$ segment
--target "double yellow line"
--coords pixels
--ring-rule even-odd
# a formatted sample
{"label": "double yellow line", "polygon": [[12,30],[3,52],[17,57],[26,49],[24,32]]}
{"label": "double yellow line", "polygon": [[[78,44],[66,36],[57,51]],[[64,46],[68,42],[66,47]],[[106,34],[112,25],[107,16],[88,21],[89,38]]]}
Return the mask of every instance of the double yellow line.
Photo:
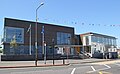
{"label": "double yellow line", "polygon": [[99,74],[103,74],[100,70]]}
{"label": "double yellow line", "polygon": [[112,74],[108,72],[101,72],[100,70],[99,74]]}

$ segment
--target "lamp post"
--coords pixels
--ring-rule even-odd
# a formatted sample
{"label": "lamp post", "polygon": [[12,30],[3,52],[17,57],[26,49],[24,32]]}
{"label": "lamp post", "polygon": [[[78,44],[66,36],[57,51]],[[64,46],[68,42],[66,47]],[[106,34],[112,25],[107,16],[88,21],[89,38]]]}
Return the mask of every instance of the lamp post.
{"label": "lamp post", "polygon": [[37,65],[38,58],[38,54],[37,41],[37,18],[38,20],[37,13],[38,9],[43,5],[45,4],[43,3],[42,3],[37,7],[36,12],[36,19],[35,32],[35,46],[36,50],[35,63],[36,67]]}

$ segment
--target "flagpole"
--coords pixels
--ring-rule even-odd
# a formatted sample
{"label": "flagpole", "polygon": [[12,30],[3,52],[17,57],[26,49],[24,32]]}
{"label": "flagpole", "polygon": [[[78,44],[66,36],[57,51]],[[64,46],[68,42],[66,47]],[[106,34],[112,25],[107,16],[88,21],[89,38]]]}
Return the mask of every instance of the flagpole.
{"label": "flagpole", "polygon": [[31,23],[30,25],[30,36],[29,43],[30,41],[29,46],[29,52],[31,56]]}
{"label": "flagpole", "polygon": [[29,32],[29,55],[31,55],[31,24],[30,24],[28,29],[27,32]]}
{"label": "flagpole", "polygon": [[44,47],[44,24],[42,27],[42,49],[44,57],[45,55],[44,52],[45,54]]}

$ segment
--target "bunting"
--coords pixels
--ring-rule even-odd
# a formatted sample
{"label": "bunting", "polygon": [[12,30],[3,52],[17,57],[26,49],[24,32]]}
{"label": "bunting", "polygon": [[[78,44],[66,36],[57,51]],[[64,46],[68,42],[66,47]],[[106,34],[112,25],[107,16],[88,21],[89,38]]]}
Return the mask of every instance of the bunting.
{"label": "bunting", "polygon": [[[120,27],[120,25],[119,25],[115,24],[117,25],[113,24],[114,25],[110,24],[102,24],[94,23],[90,23],[86,22],[89,24],[87,24],[84,22],[71,21],[62,20],[64,21],[61,20],[53,19],[44,18],[46,19],[41,20],[46,22],[47,21],[55,23],[58,23],[70,24],[83,26],[88,26],[86,25],[91,26],[100,26],[113,27]],[[58,22],[58,21],[59,21],[60,22]]]}

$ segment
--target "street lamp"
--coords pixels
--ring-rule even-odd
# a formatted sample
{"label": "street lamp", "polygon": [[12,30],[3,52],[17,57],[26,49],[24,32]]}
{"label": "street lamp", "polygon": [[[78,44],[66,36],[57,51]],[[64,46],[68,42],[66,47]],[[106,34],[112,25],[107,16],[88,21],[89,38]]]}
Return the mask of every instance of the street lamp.
{"label": "street lamp", "polygon": [[38,54],[37,41],[37,19],[38,21],[37,13],[38,9],[43,5],[45,4],[43,2],[37,7],[36,12],[36,19],[35,32],[35,44],[36,52],[35,63],[36,67],[37,66]]}

